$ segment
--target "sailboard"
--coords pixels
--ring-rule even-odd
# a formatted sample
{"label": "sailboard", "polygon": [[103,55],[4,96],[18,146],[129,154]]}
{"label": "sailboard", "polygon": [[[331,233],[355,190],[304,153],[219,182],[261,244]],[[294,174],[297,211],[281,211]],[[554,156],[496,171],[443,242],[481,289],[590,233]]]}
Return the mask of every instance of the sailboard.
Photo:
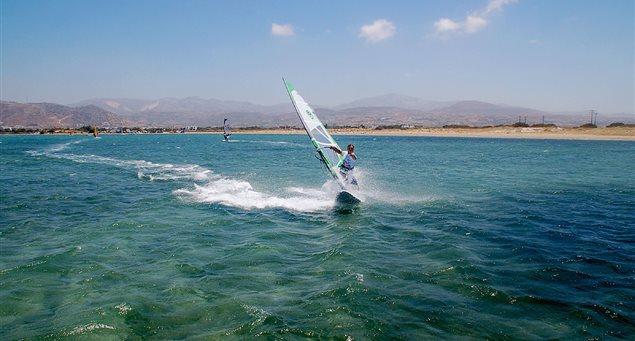
{"label": "sailboard", "polygon": [[341,190],[336,199],[337,203],[350,204],[356,204],[362,202],[352,194],[345,180],[339,171],[339,167],[343,161],[344,156],[333,151],[330,147],[335,147],[340,150],[342,150],[318,118],[313,110],[299,94],[292,84],[283,79],[285,86],[296,111],[320,159],[339,186]]}
{"label": "sailboard", "polygon": [[229,140],[229,136],[231,135],[230,131],[231,131],[229,124],[227,123],[228,119],[226,118],[225,117],[223,124],[223,141],[228,142]]}

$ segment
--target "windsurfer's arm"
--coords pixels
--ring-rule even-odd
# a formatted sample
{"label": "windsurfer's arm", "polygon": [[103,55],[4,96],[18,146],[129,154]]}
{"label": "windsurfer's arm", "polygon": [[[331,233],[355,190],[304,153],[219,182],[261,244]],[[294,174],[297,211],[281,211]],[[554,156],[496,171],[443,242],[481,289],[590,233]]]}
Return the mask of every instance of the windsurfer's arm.
{"label": "windsurfer's arm", "polygon": [[342,155],[342,151],[338,148],[335,146],[328,146],[329,149],[331,149],[338,154]]}

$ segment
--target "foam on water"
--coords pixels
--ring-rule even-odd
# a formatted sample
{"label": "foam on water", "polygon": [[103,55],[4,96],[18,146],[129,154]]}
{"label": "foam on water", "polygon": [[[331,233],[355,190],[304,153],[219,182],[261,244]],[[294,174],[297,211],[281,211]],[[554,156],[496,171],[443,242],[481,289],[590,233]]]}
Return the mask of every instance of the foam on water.
{"label": "foam on water", "polygon": [[56,144],[46,148],[45,149],[40,151],[38,150],[30,150],[26,152],[28,154],[34,156],[52,156],[56,153],[60,152],[66,149],[72,145],[80,143],[84,141],[85,140],[75,140],[77,141],[65,142],[67,143]]}
{"label": "foam on water", "polygon": [[328,192],[310,189],[292,192],[285,195],[274,195],[256,191],[249,182],[245,181],[228,178],[222,178],[210,181],[204,185],[194,184],[194,188],[187,188],[175,190],[174,194],[187,201],[203,203],[216,203],[249,210],[250,209],[280,208],[297,211],[315,211],[329,209],[335,205],[334,196],[328,194]]}
{"label": "foam on water", "polygon": [[333,191],[324,190],[296,188],[285,194],[279,195],[269,194],[255,190],[249,182],[213,174],[212,170],[193,164],[179,164],[157,163],[144,160],[126,160],[89,154],[62,153],[69,147],[81,140],[52,146],[41,151],[29,151],[30,155],[37,156],[41,155],[54,158],[64,159],[80,163],[102,164],[130,170],[137,170],[137,178],[153,181],[163,181],[192,180],[198,182],[205,182],[204,184],[192,183],[193,187],[177,189],[173,193],[178,197],[186,201],[204,203],[214,203],[246,209],[280,208],[297,211],[314,211],[327,209],[335,206]]}
{"label": "foam on water", "polygon": [[[137,172],[137,177],[142,180],[157,181],[179,181],[188,180],[195,181],[190,186],[174,190],[173,194],[186,202],[218,204],[249,210],[279,208],[295,211],[310,212],[330,209],[335,206],[335,198],[340,189],[336,182],[332,180],[326,181],[321,188],[290,187],[284,189],[279,193],[267,193],[257,190],[247,181],[214,174],[212,170],[195,164],[181,164],[159,163],[143,160],[127,160],[90,154],[76,154],[64,152],[71,146],[85,140],[80,140],[51,146],[41,151],[28,151],[30,155],[64,159],[80,163],[103,164]],[[433,197],[405,197],[382,189],[364,169],[358,169],[355,174],[358,180],[365,185],[361,189],[351,191],[355,196],[368,203],[378,202],[396,204],[403,204],[433,200]],[[274,143],[289,144],[284,141],[263,141]]]}
{"label": "foam on water", "polygon": [[210,176],[211,170],[205,168],[198,165],[187,164],[177,165],[166,163],[156,163],[144,160],[124,160],[108,157],[99,156],[90,154],[86,155],[66,154],[55,154],[50,156],[65,159],[80,163],[91,163],[104,164],[126,169],[136,169],[138,178],[143,179],[147,179],[151,181],[160,180],[168,181],[169,180],[177,180],[190,179],[198,181],[206,180]]}
{"label": "foam on water", "polygon": [[115,327],[108,325],[100,323],[91,323],[89,324],[75,327],[75,328],[66,334],[66,336],[70,336],[79,335],[92,332],[93,331],[101,329],[114,330],[115,330]]}
{"label": "foam on water", "polygon": [[156,163],[144,160],[126,160],[89,154],[60,153],[72,145],[82,142],[84,140],[79,140],[71,142],[60,144],[47,148],[42,151],[28,151],[27,153],[34,156],[45,156],[55,158],[64,159],[80,163],[104,164],[120,168],[133,170],[137,170],[137,177],[141,179],[147,179],[151,181],[160,180],[166,181],[173,180],[184,180],[189,179],[197,181],[203,181],[208,179],[211,175],[212,171],[201,166],[190,164],[184,164],[178,165],[166,163]]}
{"label": "foam on water", "polygon": [[[310,212],[331,209],[336,205],[335,198],[340,189],[339,185],[332,179],[324,183],[321,188],[293,187],[285,188],[281,194],[269,194],[255,190],[249,182],[225,177],[219,177],[201,185],[195,183],[192,188],[183,188],[173,191],[175,195],[186,201],[202,203],[215,203],[249,210],[254,209],[281,208],[295,211]],[[370,203],[377,202],[400,205],[404,204],[436,200],[432,196],[420,197],[408,197],[382,190],[369,183],[369,187],[365,185],[362,189],[350,191],[364,202]]]}
{"label": "foam on water", "polygon": [[[364,202],[369,203],[386,203],[396,205],[405,205],[414,203],[418,203],[434,201],[438,199],[437,197],[431,195],[415,196],[410,196],[392,191],[385,187],[381,182],[376,180],[365,168],[355,167],[354,176],[362,186],[358,190],[353,190],[350,192]],[[325,184],[325,186],[331,186],[331,191],[338,191],[337,184],[332,181],[329,183]]]}

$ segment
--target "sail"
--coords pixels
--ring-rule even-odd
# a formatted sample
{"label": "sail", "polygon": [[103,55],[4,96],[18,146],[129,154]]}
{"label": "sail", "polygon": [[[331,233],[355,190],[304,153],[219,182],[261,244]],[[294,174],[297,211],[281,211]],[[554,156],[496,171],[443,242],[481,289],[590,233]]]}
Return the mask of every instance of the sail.
{"label": "sail", "polygon": [[230,131],[231,130],[229,124],[227,123],[228,119],[225,118],[224,120],[223,129],[223,135],[225,136],[229,136],[230,134],[231,136]]}
{"label": "sail", "polygon": [[344,181],[339,173],[338,168],[344,157],[327,147],[334,146],[341,150],[335,141],[315,114],[313,110],[299,94],[292,85],[283,79],[283,80],[292,102],[301,120],[304,127],[321,159],[333,177],[343,189],[345,188]]}

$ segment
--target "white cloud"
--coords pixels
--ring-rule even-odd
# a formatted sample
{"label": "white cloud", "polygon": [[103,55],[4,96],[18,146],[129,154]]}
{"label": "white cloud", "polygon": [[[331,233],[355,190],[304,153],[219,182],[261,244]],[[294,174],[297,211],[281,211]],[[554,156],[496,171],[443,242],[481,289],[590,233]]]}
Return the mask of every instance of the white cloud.
{"label": "white cloud", "polygon": [[441,18],[434,23],[434,32],[437,37],[446,37],[454,33],[458,33],[473,34],[485,28],[488,24],[488,17],[493,13],[502,11],[503,8],[508,5],[516,2],[519,0],[490,0],[485,8],[473,12],[467,15],[464,21],[457,21],[447,18]]}
{"label": "white cloud", "polygon": [[517,0],[490,0],[484,12],[486,14],[502,10],[504,6],[517,2]]}
{"label": "white cloud", "polygon": [[474,33],[480,30],[486,26],[488,22],[482,17],[474,15],[469,15],[466,19],[464,25],[465,32],[470,33]]}
{"label": "white cloud", "polygon": [[275,36],[291,36],[295,35],[294,29],[292,25],[290,24],[282,24],[272,23],[271,28],[271,34]]}
{"label": "white cloud", "polygon": [[449,32],[459,30],[461,29],[461,24],[447,18],[442,18],[440,19],[434,23],[435,29],[438,32]]}
{"label": "white cloud", "polygon": [[393,23],[387,20],[383,19],[377,19],[372,24],[364,25],[360,28],[359,37],[364,39],[369,42],[374,43],[387,39],[391,37],[395,34],[396,29]]}

